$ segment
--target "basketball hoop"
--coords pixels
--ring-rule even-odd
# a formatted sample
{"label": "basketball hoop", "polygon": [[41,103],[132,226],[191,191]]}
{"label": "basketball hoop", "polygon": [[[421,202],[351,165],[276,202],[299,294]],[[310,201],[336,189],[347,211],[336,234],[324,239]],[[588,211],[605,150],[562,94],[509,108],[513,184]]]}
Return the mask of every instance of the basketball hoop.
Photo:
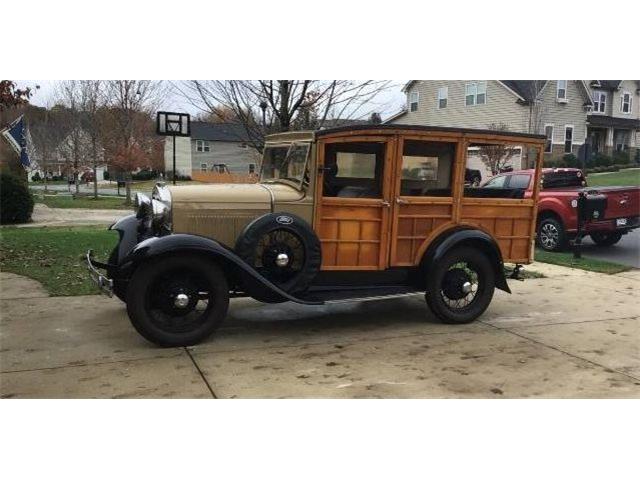
{"label": "basketball hoop", "polygon": [[167,112],[159,111],[157,114],[156,131],[158,135],[173,137],[173,184],[176,185],[176,137],[190,137],[190,115],[185,113]]}
{"label": "basketball hoop", "polygon": [[185,137],[190,136],[190,115],[185,113],[165,112],[161,111],[157,113],[157,134],[165,136],[181,136]]}

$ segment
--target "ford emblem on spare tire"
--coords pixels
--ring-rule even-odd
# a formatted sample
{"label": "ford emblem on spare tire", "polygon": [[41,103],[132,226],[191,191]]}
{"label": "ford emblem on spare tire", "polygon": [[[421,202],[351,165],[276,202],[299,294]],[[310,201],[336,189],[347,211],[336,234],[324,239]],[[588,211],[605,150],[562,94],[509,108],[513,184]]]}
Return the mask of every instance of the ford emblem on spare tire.
{"label": "ford emblem on spare tire", "polygon": [[276,222],[280,224],[287,225],[289,225],[293,223],[293,218],[289,216],[285,215],[281,215],[276,218]]}

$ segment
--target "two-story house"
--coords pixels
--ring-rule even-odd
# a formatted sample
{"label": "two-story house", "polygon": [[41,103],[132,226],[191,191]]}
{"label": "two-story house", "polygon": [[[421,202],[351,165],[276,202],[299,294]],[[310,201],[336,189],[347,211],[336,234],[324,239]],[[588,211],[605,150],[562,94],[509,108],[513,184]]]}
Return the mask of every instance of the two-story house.
{"label": "two-story house", "polygon": [[[193,177],[195,173],[219,172],[246,175],[258,172],[260,158],[256,150],[250,147],[248,136],[241,124],[213,123],[194,121],[191,125],[191,137],[176,137],[176,174]],[[168,174],[173,171],[173,138],[167,137],[164,150],[165,169]]]}
{"label": "two-story house", "polygon": [[[629,150],[633,156],[640,143],[640,123],[638,111],[640,101],[638,81],[525,80],[411,80],[402,88],[408,100],[405,109],[388,119],[384,123],[414,124],[476,128],[485,129],[501,125],[509,130],[519,132],[545,134],[548,139],[545,149],[546,158],[559,158],[568,153],[577,154],[581,145],[589,140],[598,151]],[[514,168],[524,167],[514,159]],[[468,166],[480,168],[479,164]]]}
{"label": "two-story house", "polygon": [[593,107],[587,116],[588,132],[588,137],[595,152],[602,152],[609,155],[616,151],[630,151],[633,159],[635,152],[640,146],[640,80],[593,80],[588,83],[592,91]]}

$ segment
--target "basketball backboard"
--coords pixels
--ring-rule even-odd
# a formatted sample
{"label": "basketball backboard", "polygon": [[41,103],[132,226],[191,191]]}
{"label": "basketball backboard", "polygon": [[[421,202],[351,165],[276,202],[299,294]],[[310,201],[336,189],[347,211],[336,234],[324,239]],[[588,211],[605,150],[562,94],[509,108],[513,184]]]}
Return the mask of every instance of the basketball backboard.
{"label": "basketball backboard", "polygon": [[159,111],[157,114],[157,134],[165,136],[183,136],[185,137],[190,136],[190,115],[185,113],[167,112]]}

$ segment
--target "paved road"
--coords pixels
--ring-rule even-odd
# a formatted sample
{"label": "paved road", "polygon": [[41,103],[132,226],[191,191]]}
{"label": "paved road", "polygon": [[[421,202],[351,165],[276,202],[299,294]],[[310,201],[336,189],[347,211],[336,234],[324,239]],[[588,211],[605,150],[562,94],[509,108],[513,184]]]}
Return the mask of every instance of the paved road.
{"label": "paved road", "polygon": [[546,278],[511,283],[512,295],[498,291],[488,311],[476,323],[455,326],[441,324],[429,313],[421,296],[394,300],[311,307],[293,304],[265,305],[249,299],[232,299],[227,321],[215,335],[197,347],[160,349],[146,342],[130,326],[123,303],[102,296],[48,297],[36,282],[0,271],[0,396],[7,398],[161,397],[204,398],[277,398],[281,397],[346,398],[462,398],[640,398],[640,309],[635,292],[640,270],[610,276],[543,264],[531,267],[546,274]]}
{"label": "paved road", "polygon": [[[103,185],[99,185],[99,195],[114,196],[118,195],[118,188],[113,184],[107,184]],[[62,193],[75,193],[75,188],[73,185],[70,191],[67,185],[54,184],[47,187],[48,191],[54,191]],[[81,183],[80,188],[80,193],[89,194],[93,194],[93,184],[86,185]],[[35,185],[31,184],[29,186],[32,190],[44,192],[44,185],[39,184]],[[143,193],[150,194],[150,191],[146,190],[140,190],[136,189],[134,184],[131,190],[133,195],[139,191]],[[120,188],[120,196],[124,196],[126,192],[125,188]]]}
{"label": "paved road", "polygon": [[594,244],[588,236],[584,240],[584,256],[613,262],[638,268],[640,268],[640,229],[637,229],[624,236],[616,245],[609,247],[599,247]]}

